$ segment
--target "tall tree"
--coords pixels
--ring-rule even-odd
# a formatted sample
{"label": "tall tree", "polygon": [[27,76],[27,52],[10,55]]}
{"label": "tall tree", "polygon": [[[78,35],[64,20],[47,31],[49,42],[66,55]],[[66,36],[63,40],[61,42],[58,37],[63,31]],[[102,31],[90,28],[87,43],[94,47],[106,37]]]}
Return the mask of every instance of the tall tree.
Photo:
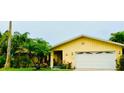
{"label": "tall tree", "polygon": [[124,31],[120,31],[122,32],[111,33],[111,35],[110,40],[116,42],[118,42],[124,44]]}
{"label": "tall tree", "polygon": [[9,24],[9,28],[8,32],[9,30],[8,40],[7,53],[6,62],[4,66],[4,68],[10,68],[11,62],[10,64],[11,60],[11,45],[12,33],[12,21],[10,21]]}

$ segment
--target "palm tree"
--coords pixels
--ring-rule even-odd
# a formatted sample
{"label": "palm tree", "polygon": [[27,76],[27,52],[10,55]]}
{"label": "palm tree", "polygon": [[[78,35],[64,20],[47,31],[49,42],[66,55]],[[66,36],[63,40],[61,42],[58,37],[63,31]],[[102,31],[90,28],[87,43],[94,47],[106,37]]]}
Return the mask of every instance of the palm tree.
{"label": "palm tree", "polygon": [[4,68],[10,68],[11,62],[10,64],[11,58],[11,45],[12,33],[12,21],[10,21],[9,24],[9,31],[8,40],[7,53],[6,62],[4,66]]}
{"label": "palm tree", "polygon": [[27,43],[28,39],[28,34],[30,33],[27,32],[23,34],[22,34],[19,32],[14,32],[14,34],[12,40],[12,48],[11,52],[12,54],[12,58],[16,59],[14,60],[17,67],[20,67],[20,63],[23,58],[22,59],[22,55],[28,54],[28,49],[27,49],[23,46]]}
{"label": "palm tree", "polygon": [[5,33],[1,34],[0,39],[0,54],[5,55],[6,55],[7,44],[8,36],[8,31],[5,31]]}

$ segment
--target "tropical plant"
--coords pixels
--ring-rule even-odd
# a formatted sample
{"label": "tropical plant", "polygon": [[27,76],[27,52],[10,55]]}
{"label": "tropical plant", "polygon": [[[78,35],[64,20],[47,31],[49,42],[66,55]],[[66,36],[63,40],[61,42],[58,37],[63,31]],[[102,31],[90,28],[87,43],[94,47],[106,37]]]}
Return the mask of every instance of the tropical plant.
{"label": "tropical plant", "polygon": [[[22,67],[30,67],[35,66],[36,63],[40,64],[43,68],[44,66],[45,68],[46,64],[43,62],[47,62],[45,61],[44,61],[49,54],[50,53],[50,49],[51,47],[49,43],[42,39],[36,39],[30,38],[28,37],[29,33],[27,32],[22,34],[18,32],[14,32],[13,37],[12,35],[11,54],[11,67],[19,68]],[[8,35],[7,33],[9,32],[6,32],[2,34],[2,32],[0,38],[0,40],[1,44],[0,49],[0,56],[4,55],[5,56],[8,54],[6,53],[7,47],[7,43]],[[2,42],[3,39],[1,39],[2,37],[3,38],[4,37],[4,38],[4,42]],[[43,65],[45,64],[45,65],[45,66]]]}

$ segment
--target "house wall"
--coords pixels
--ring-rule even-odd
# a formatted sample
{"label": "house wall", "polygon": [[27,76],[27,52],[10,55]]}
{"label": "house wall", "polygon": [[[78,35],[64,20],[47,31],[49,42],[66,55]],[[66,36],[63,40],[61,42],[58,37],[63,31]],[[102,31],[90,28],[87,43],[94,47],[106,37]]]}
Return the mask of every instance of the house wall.
{"label": "house wall", "polygon": [[[82,37],[82,38],[77,39],[62,45],[57,47],[53,49],[52,50],[52,51],[61,50],[63,51],[63,63],[72,63],[72,67],[75,67],[75,56],[76,52],[80,52],[81,50],[81,52],[90,51],[115,51],[116,53],[116,58],[118,59],[122,54],[122,47],[117,45],[112,44],[100,41],[93,39]],[[54,54],[53,57],[54,59]]]}

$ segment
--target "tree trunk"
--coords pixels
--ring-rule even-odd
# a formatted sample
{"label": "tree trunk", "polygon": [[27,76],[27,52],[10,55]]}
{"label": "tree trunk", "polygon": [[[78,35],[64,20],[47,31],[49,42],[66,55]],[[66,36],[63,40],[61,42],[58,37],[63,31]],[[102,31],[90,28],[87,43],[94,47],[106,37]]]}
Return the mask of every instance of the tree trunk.
{"label": "tree trunk", "polygon": [[7,53],[6,62],[4,66],[4,68],[10,68],[11,62],[10,64],[11,60],[11,44],[12,32],[12,22],[10,20],[9,25],[9,29],[8,42]]}

